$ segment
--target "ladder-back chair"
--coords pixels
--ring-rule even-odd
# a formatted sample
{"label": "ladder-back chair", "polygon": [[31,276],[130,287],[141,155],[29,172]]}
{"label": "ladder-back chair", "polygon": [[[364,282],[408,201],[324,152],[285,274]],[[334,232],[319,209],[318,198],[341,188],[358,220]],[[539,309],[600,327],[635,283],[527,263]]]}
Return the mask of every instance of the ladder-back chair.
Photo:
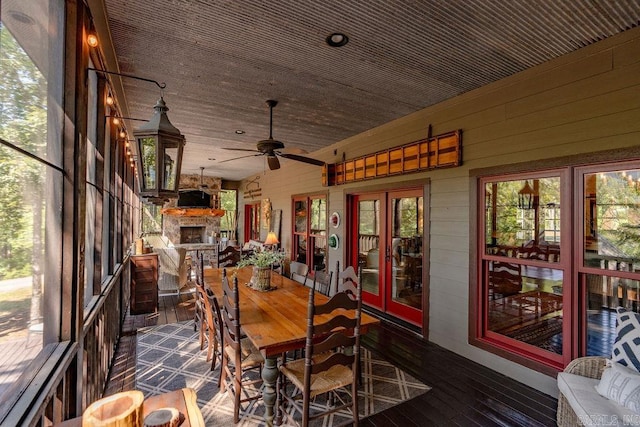
{"label": "ladder-back chair", "polygon": [[[312,419],[318,418],[347,408],[351,409],[354,425],[358,426],[358,365],[360,345],[361,287],[357,287],[355,295],[344,292],[338,292],[325,304],[315,305],[315,291],[312,286],[309,293],[307,321],[307,333],[304,359],[297,359],[280,365],[280,392],[286,403],[302,414],[302,426],[307,427]],[[333,404],[328,406],[327,410],[310,413],[310,403],[317,395],[333,392]],[[323,314],[334,314],[327,322],[322,322],[315,317]],[[350,398],[336,392],[346,387],[350,388]],[[344,310],[348,312],[350,316],[344,316]]]}
{"label": "ladder-back chair", "polygon": [[220,268],[237,266],[240,261],[241,257],[241,251],[237,248],[232,246],[228,246],[222,250],[218,252],[217,259],[217,266]]}
{"label": "ladder-back chair", "polygon": [[[234,423],[239,422],[240,404],[261,398],[262,394],[258,392],[251,394],[246,393],[245,387],[252,384],[257,386],[262,383],[260,372],[265,359],[248,338],[242,338],[240,317],[238,283],[236,276],[231,287],[225,271],[223,269],[222,281],[223,295],[222,299],[221,314],[223,326],[223,341],[224,345],[221,376],[220,381],[220,392],[228,390],[233,397],[234,403]],[[254,368],[258,371],[256,379],[243,378],[243,373]]]}

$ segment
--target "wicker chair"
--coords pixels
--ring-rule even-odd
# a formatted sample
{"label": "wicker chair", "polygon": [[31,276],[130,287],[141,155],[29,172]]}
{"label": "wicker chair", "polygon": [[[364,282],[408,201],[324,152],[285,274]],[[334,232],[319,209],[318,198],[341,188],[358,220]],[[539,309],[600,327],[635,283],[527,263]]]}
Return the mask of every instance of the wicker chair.
{"label": "wicker chair", "polygon": [[[605,366],[606,360],[604,357],[592,356],[578,358],[569,363],[563,372],[595,379],[600,379]],[[557,417],[557,423],[559,427],[580,426],[584,425],[569,404],[565,396],[560,391],[558,400]]]}

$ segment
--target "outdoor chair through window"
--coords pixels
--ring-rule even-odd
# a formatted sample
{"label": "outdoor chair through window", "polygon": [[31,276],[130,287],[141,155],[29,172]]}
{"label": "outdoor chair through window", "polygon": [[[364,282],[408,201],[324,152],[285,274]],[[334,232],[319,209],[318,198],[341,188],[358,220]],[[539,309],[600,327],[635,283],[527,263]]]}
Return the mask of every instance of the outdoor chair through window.
{"label": "outdoor chair through window", "polygon": [[332,278],[333,272],[328,273],[324,271],[316,269],[314,273],[313,287],[320,293],[326,296],[330,296],[332,292]]}
{"label": "outdoor chair through window", "polygon": [[[351,408],[354,425],[358,426],[358,365],[360,345],[361,287],[357,287],[355,295],[344,292],[338,292],[325,304],[315,305],[315,289],[311,287],[309,294],[307,335],[304,358],[284,363],[280,366],[279,391],[285,407],[285,413],[289,411],[287,405],[302,414],[302,427],[308,427],[310,420],[338,411]],[[330,403],[324,411],[310,410],[310,402],[318,396],[331,392]],[[330,320],[323,322],[315,317],[324,314],[331,315]],[[349,317],[335,313],[338,310],[346,310],[351,313]],[[350,392],[344,388],[350,388]]]}
{"label": "outdoor chair through window", "polygon": [[291,261],[289,268],[290,274],[289,278],[298,282],[306,285],[306,281],[308,276],[309,269],[307,265],[303,263],[296,261]]}

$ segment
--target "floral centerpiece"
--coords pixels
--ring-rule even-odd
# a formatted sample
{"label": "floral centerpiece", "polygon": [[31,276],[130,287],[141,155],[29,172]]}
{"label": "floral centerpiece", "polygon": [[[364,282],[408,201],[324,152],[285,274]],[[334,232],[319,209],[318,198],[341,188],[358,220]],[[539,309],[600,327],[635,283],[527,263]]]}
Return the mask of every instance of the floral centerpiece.
{"label": "floral centerpiece", "polygon": [[250,282],[248,285],[257,290],[266,291],[272,289],[270,282],[272,268],[281,265],[285,257],[284,253],[276,251],[263,250],[261,251],[257,251],[249,256],[244,258],[238,263],[237,267],[240,268],[248,266],[253,266],[253,274]]}

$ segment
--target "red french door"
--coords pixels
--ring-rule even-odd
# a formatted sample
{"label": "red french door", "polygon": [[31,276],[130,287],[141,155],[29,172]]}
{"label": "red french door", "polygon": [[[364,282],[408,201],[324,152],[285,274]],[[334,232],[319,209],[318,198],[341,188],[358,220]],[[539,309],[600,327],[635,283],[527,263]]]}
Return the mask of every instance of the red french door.
{"label": "red french door", "polygon": [[350,248],[350,264],[359,266],[362,270],[361,278],[364,302],[381,311],[422,327],[423,317],[423,239],[424,222],[423,190],[419,188],[355,195],[351,196],[351,231],[354,243]]}

